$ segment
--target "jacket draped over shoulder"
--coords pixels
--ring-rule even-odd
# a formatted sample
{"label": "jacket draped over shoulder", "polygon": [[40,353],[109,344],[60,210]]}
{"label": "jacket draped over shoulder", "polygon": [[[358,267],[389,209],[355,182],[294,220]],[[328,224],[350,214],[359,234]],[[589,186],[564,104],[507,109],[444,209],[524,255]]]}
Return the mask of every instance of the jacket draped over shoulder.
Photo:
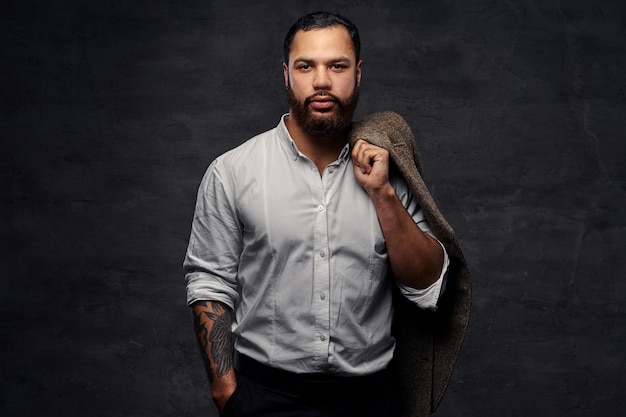
{"label": "jacket draped over shoulder", "polygon": [[425,416],[435,411],[442,398],[448,384],[468,326],[471,306],[471,287],[469,270],[453,230],[438,209],[424,182],[416,142],[408,124],[401,116],[393,112],[374,113],[354,125],[350,134],[350,146],[360,139],[388,150],[392,161],[404,178],[422,208],[434,234],[445,247],[450,258],[446,287],[436,312],[421,310],[396,292],[394,296],[394,315],[392,331],[396,341],[396,348],[391,367],[403,410],[402,417],[412,417]]}

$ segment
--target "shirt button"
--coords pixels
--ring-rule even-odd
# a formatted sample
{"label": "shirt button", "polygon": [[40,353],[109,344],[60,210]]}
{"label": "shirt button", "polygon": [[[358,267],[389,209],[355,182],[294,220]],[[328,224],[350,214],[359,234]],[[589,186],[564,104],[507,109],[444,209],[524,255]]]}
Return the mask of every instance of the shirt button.
{"label": "shirt button", "polygon": [[326,252],[324,250],[320,250],[320,255],[321,257],[325,257],[326,256]]}
{"label": "shirt button", "polygon": [[320,295],[320,299],[323,300],[327,299],[326,298],[326,295],[323,291]]}
{"label": "shirt button", "polygon": [[317,211],[321,211],[325,208],[324,207],[323,205],[318,205],[317,209],[319,210]]}
{"label": "shirt button", "polygon": [[321,341],[325,341],[326,340],[326,336],[322,334],[321,336],[320,334],[320,339]]}

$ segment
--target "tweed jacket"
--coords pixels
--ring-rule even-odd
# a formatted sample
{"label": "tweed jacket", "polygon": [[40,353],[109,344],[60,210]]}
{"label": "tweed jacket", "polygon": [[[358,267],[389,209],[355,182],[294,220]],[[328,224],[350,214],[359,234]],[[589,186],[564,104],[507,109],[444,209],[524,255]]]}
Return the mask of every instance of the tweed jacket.
{"label": "tweed jacket", "polygon": [[445,291],[442,295],[436,312],[421,310],[396,292],[394,296],[394,313],[392,332],[396,340],[396,347],[391,367],[402,410],[401,417],[422,417],[434,412],[442,398],[451,376],[469,321],[471,305],[471,287],[469,271],[453,230],[439,211],[422,178],[418,149],[409,126],[401,116],[392,111],[373,114],[354,124],[350,134],[350,145],[361,139],[388,150],[393,164],[403,176],[419,203],[436,237],[440,240],[447,250],[450,260]]}

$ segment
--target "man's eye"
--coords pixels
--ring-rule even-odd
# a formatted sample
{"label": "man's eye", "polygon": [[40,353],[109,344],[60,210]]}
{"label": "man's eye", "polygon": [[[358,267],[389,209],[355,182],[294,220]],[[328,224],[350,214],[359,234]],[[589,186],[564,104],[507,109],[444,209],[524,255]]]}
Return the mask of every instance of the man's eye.
{"label": "man's eye", "polygon": [[347,67],[343,64],[335,64],[331,67],[334,69],[338,70],[346,68]]}
{"label": "man's eye", "polygon": [[303,65],[298,66],[298,69],[302,70],[306,70],[310,69],[310,65],[306,64],[301,64]]}

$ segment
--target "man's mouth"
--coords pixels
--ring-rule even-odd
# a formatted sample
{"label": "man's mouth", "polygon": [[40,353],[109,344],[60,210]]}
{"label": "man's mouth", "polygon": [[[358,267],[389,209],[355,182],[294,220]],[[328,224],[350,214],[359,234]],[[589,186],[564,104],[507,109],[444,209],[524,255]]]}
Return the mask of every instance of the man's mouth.
{"label": "man's mouth", "polygon": [[320,111],[328,110],[333,108],[336,104],[336,100],[333,96],[325,95],[323,96],[315,96],[310,99],[310,106],[314,109]]}

